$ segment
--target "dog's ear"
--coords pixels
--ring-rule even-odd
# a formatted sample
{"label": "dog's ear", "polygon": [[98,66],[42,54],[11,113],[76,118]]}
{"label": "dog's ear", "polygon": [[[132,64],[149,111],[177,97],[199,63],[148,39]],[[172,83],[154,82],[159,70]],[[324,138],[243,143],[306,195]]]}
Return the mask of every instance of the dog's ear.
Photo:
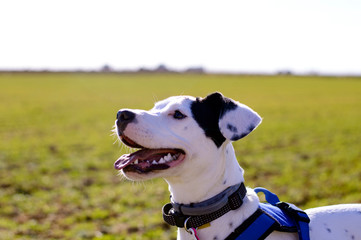
{"label": "dog's ear", "polygon": [[202,99],[198,97],[192,105],[192,111],[194,119],[198,122],[199,126],[205,131],[206,136],[213,140],[217,147],[220,147],[226,139],[235,141],[246,136],[260,124],[261,118],[258,114],[248,107],[223,96],[221,93],[215,92]]}
{"label": "dog's ear", "polygon": [[228,98],[224,97],[221,95],[223,99],[223,105],[220,113],[218,125],[221,133],[227,139],[234,141],[238,140],[246,136],[250,133],[261,123],[262,119],[257,113],[247,106]]}

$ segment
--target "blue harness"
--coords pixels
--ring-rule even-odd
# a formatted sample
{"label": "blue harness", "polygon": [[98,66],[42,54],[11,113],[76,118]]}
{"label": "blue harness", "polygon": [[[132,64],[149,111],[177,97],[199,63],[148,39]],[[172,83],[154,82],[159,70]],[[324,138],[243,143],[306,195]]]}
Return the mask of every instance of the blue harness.
{"label": "blue harness", "polygon": [[[265,194],[267,203],[260,203],[257,210],[228,236],[225,240],[263,240],[274,231],[298,233],[299,240],[310,240],[309,235],[309,227],[308,225],[310,221],[306,213],[293,205],[285,202],[280,202],[279,198],[273,193],[263,188],[256,188],[253,190],[257,193],[261,192]],[[231,186],[215,196],[209,199],[199,203],[181,204],[174,202],[164,205],[162,210],[163,214],[163,218],[168,224],[182,228],[184,227],[195,239],[198,239],[196,232],[197,228],[213,221],[230,211],[237,209],[242,206],[244,197],[246,196],[246,188],[243,182],[239,184]]]}
{"label": "blue harness", "polygon": [[255,193],[262,192],[265,194],[267,203],[260,203],[259,207],[255,213],[250,217],[232,233],[224,240],[264,240],[272,231],[289,232],[297,232],[300,240],[310,240],[309,233],[309,223],[310,221],[306,213],[291,204],[284,202],[280,202],[278,197],[273,193],[263,188],[255,188]]}

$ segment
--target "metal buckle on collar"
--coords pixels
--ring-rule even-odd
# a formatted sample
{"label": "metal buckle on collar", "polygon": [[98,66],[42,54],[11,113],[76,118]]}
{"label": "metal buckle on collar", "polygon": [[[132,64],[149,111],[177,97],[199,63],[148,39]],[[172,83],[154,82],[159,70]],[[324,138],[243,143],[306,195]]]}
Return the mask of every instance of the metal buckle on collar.
{"label": "metal buckle on collar", "polygon": [[192,240],[199,240],[199,239],[197,235],[197,228],[188,228],[187,225],[188,220],[192,217],[188,217],[185,221],[184,224],[184,228],[191,236]]}
{"label": "metal buckle on collar", "polygon": [[278,207],[286,212],[295,219],[299,221],[305,222],[308,223],[310,222],[310,220],[307,214],[304,212],[295,208],[295,207],[288,203],[284,202],[280,202],[276,204],[277,206]]}
{"label": "metal buckle on collar", "polygon": [[184,222],[184,229],[189,233],[190,233],[189,229],[191,229],[187,227],[187,224],[188,220],[192,217],[188,217]]}

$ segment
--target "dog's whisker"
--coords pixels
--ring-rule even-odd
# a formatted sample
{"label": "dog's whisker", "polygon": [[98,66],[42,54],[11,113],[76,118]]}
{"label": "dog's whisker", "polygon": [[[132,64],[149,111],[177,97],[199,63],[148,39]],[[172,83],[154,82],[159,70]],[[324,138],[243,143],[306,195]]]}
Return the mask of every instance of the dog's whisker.
{"label": "dog's whisker", "polygon": [[157,96],[153,94],[153,97],[154,103],[158,102],[158,97]]}

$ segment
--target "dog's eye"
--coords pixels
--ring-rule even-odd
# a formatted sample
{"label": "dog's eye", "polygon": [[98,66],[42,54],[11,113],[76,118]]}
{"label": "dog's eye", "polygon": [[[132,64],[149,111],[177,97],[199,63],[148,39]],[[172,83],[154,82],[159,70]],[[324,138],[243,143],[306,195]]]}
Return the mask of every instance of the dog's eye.
{"label": "dog's eye", "polygon": [[185,115],[178,110],[176,110],[173,115],[173,118],[178,119],[182,119],[186,118],[186,115]]}

